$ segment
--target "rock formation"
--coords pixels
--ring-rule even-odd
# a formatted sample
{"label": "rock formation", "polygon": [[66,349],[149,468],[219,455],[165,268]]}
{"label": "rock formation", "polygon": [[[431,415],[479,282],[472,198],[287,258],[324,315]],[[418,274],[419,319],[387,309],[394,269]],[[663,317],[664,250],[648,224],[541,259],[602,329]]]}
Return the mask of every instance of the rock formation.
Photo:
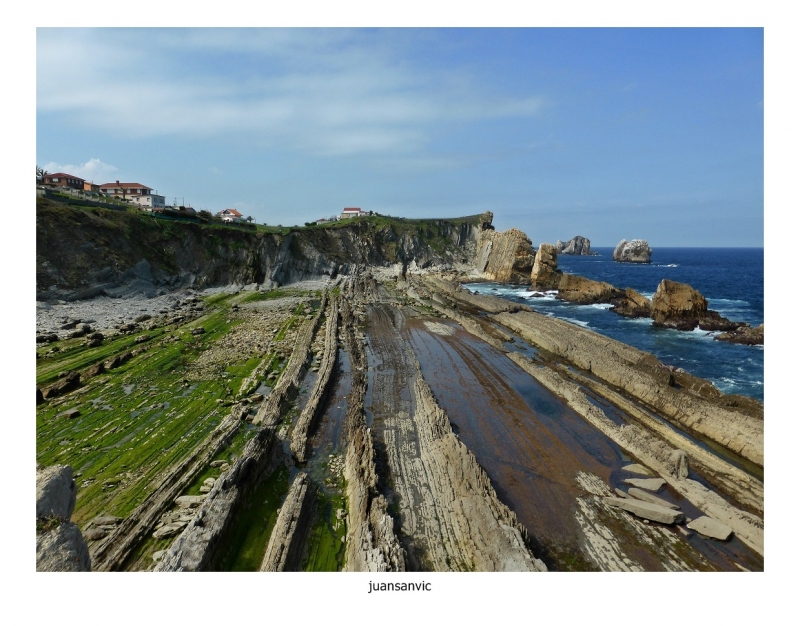
{"label": "rock formation", "polygon": [[653,297],[651,314],[654,326],[672,328],[679,330],[692,330],[698,326],[703,330],[733,330],[744,325],[744,323],[732,322],[720,316],[717,312],[709,310],[707,300],[697,291],[688,285],[664,279],[659,285]]}
{"label": "rock formation", "polygon": [[532,287],[539,290],[554,290],[558,288],[562,273],[557,268],[557,259],[558,251],[556,247],[548,243],[542,243],[536,254],[530,278]]}
{"label": "rock formation", "polygon": [[596,255],[591,251],[590,240],[581,236],[575,236],[572,239],[565,243],[559,240],[556,244],[556,248],[560,254],[573,255]]}
{"label": "rock formation", "polygon": [[650,300],[631,288],[627,288],[622,297],[615,300],[614,305],[610,310],[613,312],[625,317],[635,318],[644,317],[651,317],[652,303]]}
{"label": "rock formation", "polygon": [[764,323],[756,327],[742,326],[729,332],[725,332],[714,337],[715,340],[726,341],[731,343],[735,343],[747,345],[764,345]]}
{"label": "rock formation", "polygon": [[650,263],[652,252],[646,240],[636,239],[629,242],[624,239],[619,242],[614,251],[612,257],[614,261],[633,263]]}
{"label": "rock formation", "polygon": [[523,284],[529,282],[535,254],[531,241],[523,232],[513,228],[506,231],[498,232],[488,229],[481,231],[479,236],[476,263],[477,270],[484,278],[498,282]]}
{"label": "rock formation", "polygon": [[558,285],[558,298],[564,300],[580,304],[607,303],[615,299],[623,296],[623,292],[612,285],[608,283],[591,280],[582,276],[567,274],[563,274]]}
{"label": "rock formation", "polygon": [[37,470],[36,483],[36,509],[37,525],[36,548],[36,571],[91,571],[91,564],[87,545],[77,526],[69,521],[75,507],[76,489],[71,466],[55,465]]}

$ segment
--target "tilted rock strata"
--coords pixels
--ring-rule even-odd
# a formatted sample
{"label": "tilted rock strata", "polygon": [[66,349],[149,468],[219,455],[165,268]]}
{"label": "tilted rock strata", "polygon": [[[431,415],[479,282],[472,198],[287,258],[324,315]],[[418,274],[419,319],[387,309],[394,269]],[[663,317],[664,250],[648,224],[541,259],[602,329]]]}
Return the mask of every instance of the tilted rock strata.
{"label": "tilted rock strata", "polygon": [[478,240],[478,249],[476,257],[476,269],[486,279],[504,283],[525,284],[529,282],[531,272],[534,262],[534,251],[531,241],[523,232],[513,228],[506,231],[498,232],[491,230],[485,230],[480,233]]}
{"label": "tilted rock strata", "polygon": [[333,298],[328,308],[325,339],[325,351],[323,355],[318,377],[314,388],[293,430],[291,442],[291,451],[297,461],[303,463],[306,459],[306,448],[308,436],[318,415],[322,400],[330,385],[331,377],[336,361],[338,349],[337,336],[338,320],[339,316],[337,299]]}
{"label": "tilted rock strata", "polygon": [[200,506],[194,518],[170,547],[156,567],[156,571],[202,571],[210,568],[218,556],[221,540],[231,523],[239,505],[274,468],[277,462],[276,451],[280,444],[276,434],[282,411],[288,404],[290,398],[299,387],[304,366],[308,360],[309,350],[326,304],[325,291],[320,308],[313,320],[307,321],[299,331],[295,348],[278,382],[268,398],[259,407],[253,423],[262,426],[245,446],[241,456],[215,483]]}
{"label": "tilted rock strata", "polygon": [[347,483],[348,517],[349,523],[347,533],[345,571],[405,571],[405,562],[402,548],[394,532],[394,520],[389,514],[386,499],[378,492],[373,443],[363,410],[367,386],[366,375],[366,357],[363,345],[355,339],[353,331],[354,317],[347,298],[354,295],[352,282],[348,281],[341,311],[343,332],[350,351],[352,384],[347,400],[348,406],[345,418],[345,434],[347,441],[344,474]]}
{"label": "tilted rock strata", "polygon": [[[544,571],[544,565],[531,554],[526,544],[527,533],[514,514],[498,500],[489,480],[473,456],[453,432],[448,417],[438,404],[424,379],[415,355],[395,328],[404,326],[404,312],[393,307],[373,305],[369,307],[370,349],[384,366],[373,376],[373,393],[382,399],[372,406],[374,436],[384,452],[392,494],[398,498],[399,518],[411,568],[441,571]],[[410,400],[400,392],[405,389],[413,389]]]}
{"label": "tilted rock strata", "polygon": [[495,315],[495,319],[535,345],[580,367],[591,372],[606,382],[623,389],[635,397],[654,407],[665,417],[681,427],[708,437],[734,452],[763,467],[763,421],[715,405],[703,398],[670,387],[670,372],[651,355],[634,348],[555,318],[533,313],[519,312],[514,314],[504,313]]}
{"label": "tilted rock strata", "polygon": [[299,472],[295,477],[282,505],[274,527],[271,533],[268,545],[259,570],[265,572],[290,571],[298,566],[309,519],[311,506],[308,475],[304,472]]}
{"label": "tilted rock strata", "polygon": [[[517,353],[507,355],[540,382],[567,401],[569,405],[603,433],[621,446],[629,454],[657,472],[675,490],[706,514],[730,526],[741,540],[760,554],[764,554],[764,523],[760,517],[735,506],[699,482],[688,478],[679,478],[676,474],[673,459],[676,451],[645,428],[636,424],[618,425],[613,423],[602,410],[590,402],[579,386],[565,378],[568,371],[561,373],[546,367],[533,364],[525,357]],[[742,480],[751,482],[754,492],[760,486],[759,510],[763,511],[763,484],[747,475]],[[732,465],[726,470],[731,474],[745,474]],[[718,459],[712,464],[719,468],[724,462]]]}
{"label": "tilted rock strata", "polygon": [[558,288],[562,273],[557,268],[557,259],[558,251],[554,245],[547,243],[542,243],[539,248],[536,254],[530,278],[532,287],[539,290],[553,290]]}
{"label": "tilted rock strata", "polygon": [[630,241],[623,239],[617,245],[612,255],[612,259],[619,262],[638,263],[650,263],[652,251],[648,244],[645,240],[637,239]]}

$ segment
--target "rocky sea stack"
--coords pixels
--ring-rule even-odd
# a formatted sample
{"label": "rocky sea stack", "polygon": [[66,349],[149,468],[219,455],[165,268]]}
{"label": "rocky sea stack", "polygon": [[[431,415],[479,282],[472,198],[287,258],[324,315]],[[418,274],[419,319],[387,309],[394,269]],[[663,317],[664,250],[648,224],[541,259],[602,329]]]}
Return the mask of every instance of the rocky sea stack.
{"label": "rocky sea stack", "polygon": [[650,263],[651,259],[652,251],[646,240],[636,239],[630,242],[624,239],[617,244],[612,256],[614,261],[632,263]]}
{"label": "rocky sea stack", "polygon": [[591,251],[591,247],[590,240],[581,236],[575,236],[566,243],[558,240],[556,244],[556,248],[560,254],[571,255],[596,255],[597,253]]}

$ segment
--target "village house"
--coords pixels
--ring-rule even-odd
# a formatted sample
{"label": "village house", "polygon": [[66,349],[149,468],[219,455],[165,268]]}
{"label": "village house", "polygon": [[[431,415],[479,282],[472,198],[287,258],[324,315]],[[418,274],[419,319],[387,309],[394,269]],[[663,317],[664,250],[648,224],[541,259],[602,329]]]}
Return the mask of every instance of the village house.
{"label": "village house", "polygon": [[242,214],[234,209],[227,208],[217,213],[216,217],[220,218],[223,222],[230,223],[236,223],[244,221]]}
{"label": "village house", "polygon": [[100,193],[100,185],[92,182],[86,181],[84,179],[83,186],[83,191],[87,192],[96,193]]}
{"label": "village house", "polygon": [[368,214],[359,208],[344,208],[342,213],[340,217],[343,219],[348,218],[359,217]]}
{"label": "village house", "polygon": [[146,210],[162,210],[165,206],[165,196],[152,193],[152,188],[136,183],[121,183],[118,181],[99,186],[102,193],[129,200]]}
{"label": "village house", "polygon": [[84,191],[84,179],[65,173],[55,173],[53,174],[47,174],[43,177],[42,182],[43,184]]}

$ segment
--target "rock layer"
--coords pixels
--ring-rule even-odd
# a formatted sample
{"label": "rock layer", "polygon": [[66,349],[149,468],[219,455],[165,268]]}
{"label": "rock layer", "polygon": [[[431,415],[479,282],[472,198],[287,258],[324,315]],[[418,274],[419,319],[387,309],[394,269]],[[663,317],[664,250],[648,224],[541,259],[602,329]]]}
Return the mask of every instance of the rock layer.
{"label": "rock layer", "polygon": [[558,288],[562,273],[557,268],[557,258],[558,252],[556,247],[548,243],[542,243],[536,254],[530,278],[532,287],[539,290],[553,290]]}
{"label": "rock layer", "polygon": [[505,283],[525,284],[529,282],[531,273],[534,263],[534,251],[531,241],[523,232],[513,228],[506,231],[498,232],[491,230],[485,230],[480,233],[478,240],[478,249],[476,257],[476,267],[479,274],[489,280]]}

